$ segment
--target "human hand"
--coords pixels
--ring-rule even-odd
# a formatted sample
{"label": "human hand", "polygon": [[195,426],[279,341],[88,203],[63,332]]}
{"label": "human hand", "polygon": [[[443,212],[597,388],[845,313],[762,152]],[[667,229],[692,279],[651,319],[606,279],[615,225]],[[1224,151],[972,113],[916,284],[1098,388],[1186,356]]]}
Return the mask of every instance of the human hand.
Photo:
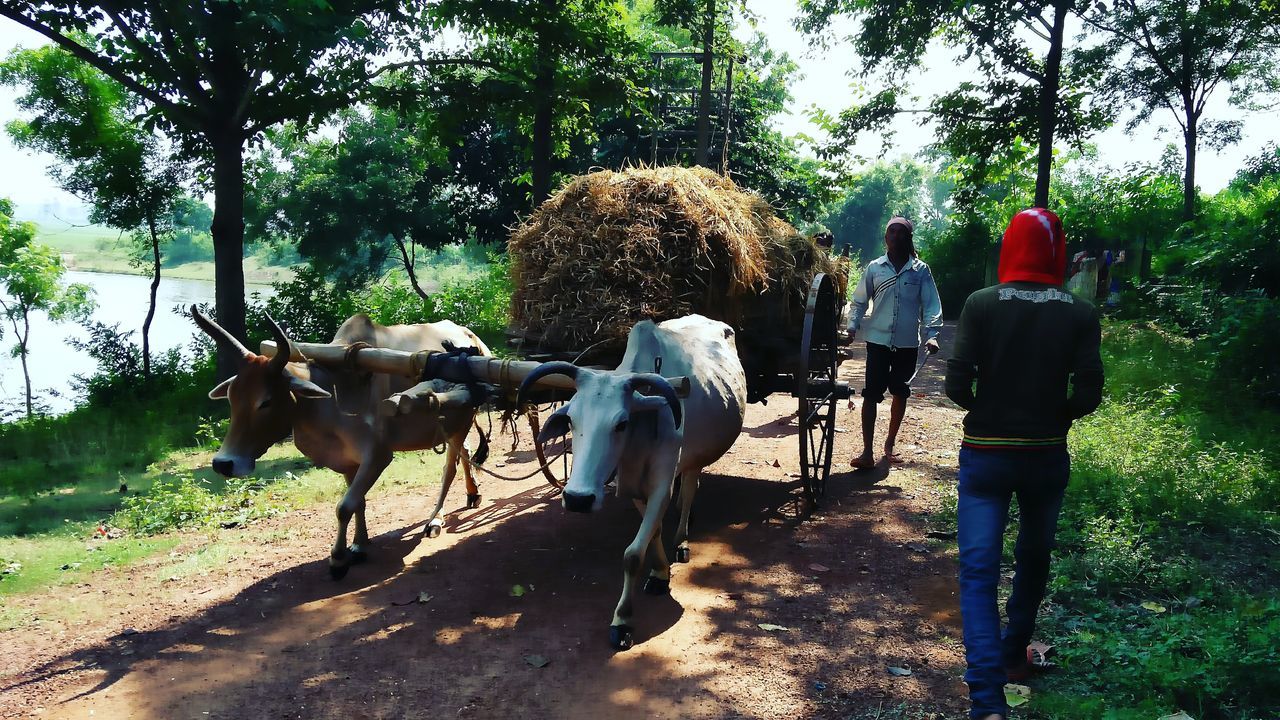
{"label": "human hand", "polygon": [[930,354],[935,354],[940,351],[940,346],[936,338],[932,338],[925,342],[926,351]]}

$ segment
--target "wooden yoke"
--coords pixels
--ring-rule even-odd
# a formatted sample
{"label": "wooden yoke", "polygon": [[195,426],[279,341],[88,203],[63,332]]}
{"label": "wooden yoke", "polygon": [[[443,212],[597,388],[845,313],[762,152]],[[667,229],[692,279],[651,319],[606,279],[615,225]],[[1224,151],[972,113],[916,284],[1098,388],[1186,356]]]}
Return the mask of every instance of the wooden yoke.
{"label": "wooden yoke", "polygon": [[[291,361],[298,362],[312,361],[329,367],[341,367],[349,363],[364,371],[420,378],[432,355],[445,355],[437,351],[425,351],[411,352],[372,347],[349,347],[345,345],[295,342],[290,341]],[[465,358],[467,366],[474,380],[513,390],[542,363],[535,361],[516,361],[484,356],[470,356]],[[577,389],[572,379],[561,375],[549,375],[542,378],[535,384],[540,387],[573,390]],[[667,377],[679,398],[687,398],[691,387],[687,376]],[[275,341],[263,341],[260,346],[261,354],[271,358],[277,353]],[[466,382],[470,379],[443,377],[438,379],[450,382]]]}

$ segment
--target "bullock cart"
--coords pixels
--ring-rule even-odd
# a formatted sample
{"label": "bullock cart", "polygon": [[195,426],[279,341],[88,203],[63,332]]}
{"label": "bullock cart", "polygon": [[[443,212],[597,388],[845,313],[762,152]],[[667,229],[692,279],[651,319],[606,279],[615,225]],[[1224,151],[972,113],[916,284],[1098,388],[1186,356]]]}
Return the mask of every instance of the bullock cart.
{"label": "bullock cart", "polygon": [[[747,373],[748,401],[766,403],[771,395],[786,393],[798,400],[796,423],[801,481],[807,497],[815,503],[823,497],[831,468],[837,403],[852,396],[850,385],[836,378],[841,359],[839,323],[842,297],[832,276],[821,272],[811,280],[801,326],[739,330],[737,337],[738,352]],[[590,347],[577,350],[548,350],[544,344],[530,342],[528,333],[513,329],[516,345],[526,359],[506,359],[476,355],[467,350],[407,352],[383,348],[333,344],[290,342],[291,360],[418,378],[419,385],[381,401],[377,412],[383,416],[436,411],[451,393],[466,392],[472,403],[505,406],[523,380],[545,361],[590,358],[594,367],[613,367],[622,356]],[[572,442],[569,436],[545,446],[538,442],[538,415],[536,407],[527,408],[537,457],[550,484],[563,488],[571,462]],[[562,401],[574,392],[574,381],[561,375],[549,375],[539,379],[532,399],[535,404]],[[688,394],[689,380],[679,376],[667,378],[680,397]],[[271,358],[276,354],[276,342],[263,340],[260,353]],[[452,391],[442,388],[439,381],[463,387]]]}

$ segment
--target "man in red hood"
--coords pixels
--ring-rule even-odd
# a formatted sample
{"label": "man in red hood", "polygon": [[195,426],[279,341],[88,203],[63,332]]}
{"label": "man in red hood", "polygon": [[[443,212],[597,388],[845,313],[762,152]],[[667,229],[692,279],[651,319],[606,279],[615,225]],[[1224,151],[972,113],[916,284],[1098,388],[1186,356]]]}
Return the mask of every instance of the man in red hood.
{"label": "man in red hood", "polygon": [[[1009,717],[1003,689],[1006,681],[1024,679],[1029,670],[1028,650],[1039,606],[1044,596],[1057,521],[1070,471],[1066,437],[1073,421],[1094,411],[1100,403],[1103,383],[1098,313],[1092,305],[1061,288],[1068,260],[1061,220],[1049,210],[1033,208],[1014,215],[1002,239],[998,285],[973,292],[964,305],[945,379],[947,396],[967,411],[959,460],[958,540],[960,561],[960,600],[971,702],[970,718],[1000,720]],[[1020,513],[1012,593],[1006,606],[1007,626],[1001,633],[997,597],[1003,541],[1011,499],[1016,494]]]}

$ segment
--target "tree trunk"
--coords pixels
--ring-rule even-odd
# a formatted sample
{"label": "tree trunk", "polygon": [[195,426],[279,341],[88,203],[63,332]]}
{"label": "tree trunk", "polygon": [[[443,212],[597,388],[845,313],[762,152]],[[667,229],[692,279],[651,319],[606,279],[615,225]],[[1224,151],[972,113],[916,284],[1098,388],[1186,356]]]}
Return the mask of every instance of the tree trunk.
{"label": "tree trunk", "polygon": [[148,216],[148,225],[153,253],[153,274],[150,289],[150,297],[148,310],[142,329],[143,357],[143,369],[144,379],[148,381],[151,379],[151,368],[149,342],[149,330],[155,314],[158,289],[161,278],[161,265],[158,235],[154,216]]}
{"label": "tree trunk", "polygon": [[702,65],[696,132],[696,164],[709,168],[710,123],[709,118],[711,103],[715,17],[715,0],[707,0],[707,8],[704,29]]}
{"label": "tree trunk", "polygon": [[[24,306],[22,310],[22,315],[24,332],[19,337],[19,349],[25,384],[25,397],[27,418],[31,419],[33,414],[32,385],[28,367],[28,356],[29,322],[28,313]],[[14,321],[16,335],[17,332],[16,321]]]}
{"label": "tree trunk", "polygon": [[1057,109],[1068,0],[1057,0],[1054,4],[1055,14],[1050,39],[1050,48],[1047,56],[1043,81],[1040,88],[1039,117],[1040,131],[1038,153],[1038,163],[1034,207],[1048,208],[1053,156],[1053,145],[1057,116]]}
{"label": "tree trunk", "polygon": [[540,206],[549,196],[551,183],[552,125],[552,103],[550,95],[553,91],[553,78],[550,63],[544,62],[540,63],[535,80],[535,108],[532,144],[532,196],[534,207]]}
{"label": "tree trunk", "polygon": [[401,255],[402,261],[413,289],[425,303],[429,302],[429,296],[419,284],[414,267],[413,259],[409,255],[402,239],[398,236],[393,236]]}
{"label": "tree trunk", "polygon": [[[215,307],[218,323],[233,336],[248,346],[245,321],[244,277],[243,273],[244,205],[243,140],[238,132],[231,131],[213,141],[214,163],[214,193],[215,209],[211,228],[215,260]],[[219,345],[217,352],[217,374],[219,379],[225,379],[237,373],[239,359],[233,351]]]}
{"label": "tree trunk", "polygon": [[555,62],[552,49],[546,38],[548,33],[545,25],[557,11],[557,0],[540,0],[540,10],[546,17],[538,29],[539,45],[538,58],[534,81],[534,111],[531,172],[533,204],[535,208],[540,205],[549,197],[551,182],[554,75]]}
{"label": "tree trunk", "polygon": [[1198,138],[1198,119],[1193,112],[1188,114],[1186,128],[1184,132],[1185,165],[1184,172],[1184,186],[1183,190],[1184,198],[1183,221],[1193,221],[1196,216],[1196,205],[1197,197],[1195,179]]}

